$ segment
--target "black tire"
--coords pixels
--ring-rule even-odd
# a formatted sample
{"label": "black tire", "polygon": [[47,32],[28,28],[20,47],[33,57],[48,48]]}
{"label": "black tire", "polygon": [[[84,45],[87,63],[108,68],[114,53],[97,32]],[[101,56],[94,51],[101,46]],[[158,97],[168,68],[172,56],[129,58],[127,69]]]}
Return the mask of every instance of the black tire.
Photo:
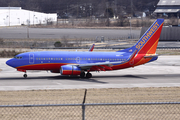
{"label": "black tire", "polygon": [[85,77],[85,72],[81,72],[80,77],[83,78]]}
{"label": "black tire", "polygon": [[87,73],[86,76],[86,78],[91,78],[92,76],[92,74],[91,73]]}
{"label": "black tire", "polygon": [[24,74],[23,77],[26,78],[27,78],[27,74]]}

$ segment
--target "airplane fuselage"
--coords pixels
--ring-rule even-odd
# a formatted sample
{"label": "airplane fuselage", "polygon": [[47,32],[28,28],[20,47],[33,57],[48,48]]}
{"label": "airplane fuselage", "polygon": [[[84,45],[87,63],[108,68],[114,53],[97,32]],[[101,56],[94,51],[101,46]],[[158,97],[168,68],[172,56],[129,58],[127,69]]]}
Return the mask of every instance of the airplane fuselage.
{"label": "airplane fuselage", "polygon": [[44,51],[40,52],[29,52],[20,54],[14,58],[9,61],[9,64],[11,61],[11,65],[16,68],[18,69],[35,70],[51,70],[60,69],[60,66],[68,64],[78,64],[93,63],[109,61],[111,62],[116,61],[124,61],[128,59],[128,57],[132,54],[125,54],[125,52],[71,52],[53,51]]}
{"label": "airplane fuselage", "polygon": [[[73,52],[53,51],[42,51],[40,52],[29,52],[20,54],[10,60],[9,60],[7,64],[9,64],[13,67],[18,69],[19,71],[28,70],[50,70],[55,72],[60,70],[60,67],[64,65],[68,65],[85,64],[91,63],[108,62],[126,61],[132,53],[120,52]],[[112,70],[115,70],[123,68],[123,64],[119,65],[117,64],[113,64],[111,67]],[[135,66],[135,63],[129,63],[129,65],[126,65],[126,68]],[[141,60],[143,55],[138,57],[132,62],[136,61],[139,61],[140,58]],[[109,68],[104,68],[104,70],[109,70]]]}

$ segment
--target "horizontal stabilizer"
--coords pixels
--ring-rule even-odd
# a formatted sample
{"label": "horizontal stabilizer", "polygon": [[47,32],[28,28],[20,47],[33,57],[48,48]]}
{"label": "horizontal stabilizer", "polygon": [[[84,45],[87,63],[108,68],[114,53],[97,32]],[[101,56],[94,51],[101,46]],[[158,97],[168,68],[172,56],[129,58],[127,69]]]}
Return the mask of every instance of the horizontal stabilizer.
{"label": "horizontal stabilizer", "polygon": [[145,58],[149,58],[158,57],[160,55],[156,54],[154,55],[147,55],[143,57]]}

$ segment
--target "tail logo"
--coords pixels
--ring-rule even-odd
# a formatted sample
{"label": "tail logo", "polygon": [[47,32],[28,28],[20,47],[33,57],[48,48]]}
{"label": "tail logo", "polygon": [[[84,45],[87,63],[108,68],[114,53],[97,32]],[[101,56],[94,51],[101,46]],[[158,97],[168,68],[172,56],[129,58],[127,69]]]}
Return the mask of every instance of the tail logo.
{"label": "tail logo", "polygon": [[151,38],[154,33],[158,28],[160,26],[157,21],[151,28],[150,30],[146,32],[146,33],[139,42],[136,46],[136,47],[138,50],[142,48],[141,47],[150,39],[148,38]]}

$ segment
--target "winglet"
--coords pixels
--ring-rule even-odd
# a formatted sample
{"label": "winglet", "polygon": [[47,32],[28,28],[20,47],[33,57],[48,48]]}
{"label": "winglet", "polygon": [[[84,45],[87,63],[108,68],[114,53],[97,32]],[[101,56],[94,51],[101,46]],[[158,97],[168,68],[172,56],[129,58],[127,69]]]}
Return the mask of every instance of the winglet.
{"label": "winglet", "polygon": [[95,44],[94,44],[90,47],[89,52],[92,52],[94,48]]}
{"label": "winglet", "polygon": [[[130,56],[126,61],[121,62],[121,64],[122,64],[133,61],[138,51],[137,48]],[[120,62],[111,62],[111,64],[115,64]]]}

